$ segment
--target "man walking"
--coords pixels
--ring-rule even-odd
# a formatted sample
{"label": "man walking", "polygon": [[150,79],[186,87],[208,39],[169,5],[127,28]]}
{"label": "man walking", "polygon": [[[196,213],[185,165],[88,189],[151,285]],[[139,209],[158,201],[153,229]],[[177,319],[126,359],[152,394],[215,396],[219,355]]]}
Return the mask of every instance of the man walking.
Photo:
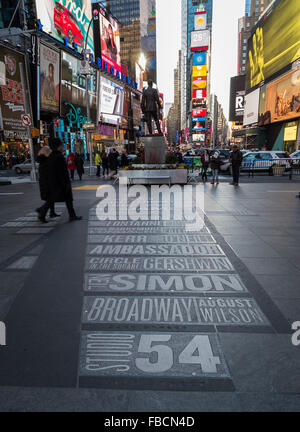
{"label": "man walking", "polygon": [[48,159],[48,182],[49,198],[49,202],[65,202],[68,210],[69,216],[69,221],[75,221],[80,220],[83,218],[76,215],[73,205],[73,199],[71,183],[67,165],[65,159],[63,155],[63,146],[62,141],[58,138],[54,138],[51,143],[52,152]]}
{"label": "man walking", "polygon": [[243,157],[243,156],[239,149],[237,145],[233,145],[233,150],[230,156],[230,161],[232,165],[232,169],[233,181],[234,182],[230,183],[231,185],[238,186],[239,184],[240,168],[242,163]]}
{"label": "man walking", "polygon": [[159,97],[157,90],[153,88],[153,82],[150,78],[148,81],[148,88],[143,91],[141,106],[142,111],[145,116],[150,136],[153,132],[152,125],[152,118],[154,119],[159,134],[162,134],[159,121],[158,112],[162,107],[160,102]]}

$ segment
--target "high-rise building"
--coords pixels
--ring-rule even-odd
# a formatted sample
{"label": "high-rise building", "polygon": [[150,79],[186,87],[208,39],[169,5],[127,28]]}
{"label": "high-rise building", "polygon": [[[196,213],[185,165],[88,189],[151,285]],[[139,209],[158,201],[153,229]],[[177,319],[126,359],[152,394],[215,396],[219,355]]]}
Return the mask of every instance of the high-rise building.
{"label": "high-rise building", "polygon": [[177,66],[174,70],[174,102],[170,109],[168,113],[168,139],[170,143],[179,143],[180,139],[181,123],[181,51],[179,51],[179,58]]}
{"label": "high-rise building", "polygon": [[274,0],[245,0],[245,16],[239,19],[238,28],[239,35],[238,52],[238,74],[243,76],[246,72],[247,46],[248,39],[251,35],[251,30],[258,20],[260,16],[264,11]]}
{"label": "high-rise building", "polygon": [[107,0],[101,2],[111,14],[119,20],[120,24],[121,50],[121,57],[122,63],[128,67],[128,72],[130,76],[134,77],[136,73],[135,63],[139,61],[140,56],[143,52],[147,61],[144,79],[151,79],[155,82],[157,81],[156,48],[156,0]]}
{"label": "high-rise building", "polygon": [[192,31],[194,31],[194,22],[195,12],[204,7],[207,13],[207,26],[210,30],[212,26],[213,0],[182,0],[181,5],[182,32],[181,53],[182,57],[181,64],[181,114],[182,128],[188,127],[187,119],[190,111],[191,99],[190,61],[191,55],[190,49],[191,35]]}

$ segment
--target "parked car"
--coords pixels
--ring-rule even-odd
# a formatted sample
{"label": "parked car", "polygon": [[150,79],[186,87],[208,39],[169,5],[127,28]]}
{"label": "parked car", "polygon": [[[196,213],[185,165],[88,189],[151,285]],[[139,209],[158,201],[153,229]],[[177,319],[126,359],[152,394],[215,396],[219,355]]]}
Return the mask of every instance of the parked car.
{"label": "parked car", "polygon": [[[27,174],[31,172],[32,165],[30,160],[28,160],[23,163],[14,165],[12,169],[18,174]],[[39,166],[40,165],[36,162],[35,164],[36,170],[37,171]]]}
{"label": "parked car", "polygon": [[284,165],[290,169],[289,156],[286,152],[280,151],[260,151],[254,152],[255,151],[244,154],[241,170],[244,171],[250,170],[268,171],[276,162],[280,163]]}
{"label": "parked car", "polygon": [[83,41],[83,35],[74,16],[68,9],[63,6],[56,0],[54,11],[54,25],[57,31],[60,36],[62,35],[68,39],[68,43],[71,44],[74,42],[78,44],[78,45],[82,45]]}
{"label": "parked car", "polygon": [[295,159],[300,159],[300,151],[297,151],[293,153],[290,155],[290,158]]}

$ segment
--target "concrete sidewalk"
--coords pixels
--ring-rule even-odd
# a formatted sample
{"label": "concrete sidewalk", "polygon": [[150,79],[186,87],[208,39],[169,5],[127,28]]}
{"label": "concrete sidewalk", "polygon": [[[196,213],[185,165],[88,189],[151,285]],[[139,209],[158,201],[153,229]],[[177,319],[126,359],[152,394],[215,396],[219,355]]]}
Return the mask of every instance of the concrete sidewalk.
{"label": "concrete sidewalk", "polygon": [[[39,225],[33,210],[40,204],[37,184],[3,186],[1,192],[21,195],[0,195],[0,320],[5,322],[7,330],[7,347],[0,347],[0,411],[7,411],[237,411],[300,411],[300,347],[293,346],[291,324],[300,320],[300,229],[300,200],[296,198],[299,188],[298,181],[260,182],[256,178],[235,188],[224,182],[217,186],[205,185],[206,229],[188,234],[180,221],[165,223],[155,221],[114,223],[97,221],[95,207],[99,200],[93,187],[77,190],[81,186],[98,185],[100,181],[94,180],[74,183],[75,208],[84,218],[82,222],[68,224],[64,205],[57,205],[61,218],[46,225]],[[96,364],[95,360],[107,350],[112,356],[115,344],[120,345],[119,362]],[[160,362],[159,350],[149,356],[149,348],[161,345],[170,364]],[[97,340],[98,352],[93,350],[93,341]],[[124,343],[129,354],[124,357]]]}

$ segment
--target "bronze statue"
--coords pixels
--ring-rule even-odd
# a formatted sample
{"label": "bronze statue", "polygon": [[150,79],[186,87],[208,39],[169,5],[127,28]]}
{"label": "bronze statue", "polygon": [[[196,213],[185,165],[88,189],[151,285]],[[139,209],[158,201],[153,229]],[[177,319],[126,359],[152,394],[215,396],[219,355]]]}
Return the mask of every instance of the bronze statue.
{"label": "bronze statue", "polygon": [[143,91],[142,101],[141,105],[142,111],[145,117],[150,135],[152,135],[152,117],[156,124],[159,134],[163,134],[160,127],[159,117],[158,113],[161,108],[161,104],[159,98],[157,90],[153,88],[153,81],[149,79],[148,82],[148,88]]}

